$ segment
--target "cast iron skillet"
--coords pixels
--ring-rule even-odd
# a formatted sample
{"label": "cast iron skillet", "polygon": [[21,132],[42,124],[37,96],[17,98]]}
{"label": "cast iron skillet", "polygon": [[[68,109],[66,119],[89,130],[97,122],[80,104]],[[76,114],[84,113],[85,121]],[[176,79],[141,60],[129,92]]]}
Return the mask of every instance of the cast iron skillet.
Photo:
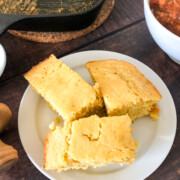
{"label": "cast iron skillet", "polygon": [[49,15],[51,14],[43,15],[30,15],[10,14],[1,14],[0,12],[0,34],[2,34],[10,25],[12,29],[19,30],[40,31],[72,31],[82,29],[90,25],[95,19],[104,1],[105,0],[97,0],[97,2],[87,10],[77,13],[61,13],[57,15]]}

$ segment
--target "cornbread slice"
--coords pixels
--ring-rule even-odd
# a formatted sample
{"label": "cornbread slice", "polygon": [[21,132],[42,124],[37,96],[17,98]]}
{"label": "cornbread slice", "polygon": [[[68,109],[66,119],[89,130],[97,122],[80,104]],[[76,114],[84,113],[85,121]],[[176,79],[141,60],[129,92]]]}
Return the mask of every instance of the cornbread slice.
{"label": "cornbread slice", "polygon": [[68,145],[69,131],[71,129],[60,127],[61,126],[55,127],[54,125],[54,128],[50,131],[47,134],[45,142],[44,155],[44,163],[43,168],[47,170],[56,170],[58,171],[72,169],[76,169],[83,168],[81,169],[87,168],[87,165],[83,165],[79,163],[74,161],[68,157]]}
{"label": "cornbread slice", "polygon": [[56,127],[56,128],[48,132],[47,134],[45,146],[44,157],[44,164],[43,168],[48,169],[55,169],[57,170],[62,168],[66,166],[67,166],[67,162],[65,160],[65,155],[67,148],[67,144],[65,139],[65,135],[62,127]]}
{"label": "cornbread slice", "polygon": [[86,67],[90,73],[93,81],[99,84],[102,95],[104,100],[108,115],[111,116],[119,115],[128,114],[132,120],[143,116],[148,115],[152,116],[152,118],[157,119],[158,117],[159,111],[156,105],[161,99],[161,95],[153,84],[133,65],[125,61],[117,60],[109,59],[111,60],[104,60],[88,62],[86,65]]}
{"label": "cornbread slice", "polygon": [[34,67],[24,75],[24,76],[37,93],[41,95],[48,103],[52,109],[56,111],[63,119],[67,121],[71,121],[88,115],[97,113],[103,106],[103,101],[102,97],[99,92],[97,92],[98,85],[95,85],[95,88],[92,87],[75,72],[70,69],[69,67],[59,60],[52,54],[48,59],[46,59]]}
{"label": "cornbread slice", "polygon": [[135,152],[137,145],[134,141],[131,135],[132,130],[131,127],[131,120],[128,115],[120,116],[106,117],[100,118],[96,115],[90,117],[86,118],[79,119],[69,123],[70,130],[67,131],[68,127],[61,128],[57,127],[53,130],[48,133],[45,144],[44,165],[43,167],[46,169],[57,170],[61,170],[85,168],[90,167],[105,166],[111,163],[120,163],[118,164],[126,163],[130,163],[137,157]]}

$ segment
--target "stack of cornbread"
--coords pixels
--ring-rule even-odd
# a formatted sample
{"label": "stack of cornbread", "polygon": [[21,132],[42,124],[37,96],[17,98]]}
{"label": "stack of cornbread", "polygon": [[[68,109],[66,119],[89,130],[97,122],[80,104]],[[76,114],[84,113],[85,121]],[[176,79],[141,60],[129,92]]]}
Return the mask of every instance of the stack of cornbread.
{"label": "stack of cornbread", "polygon": [[24,75],[29,82],[34,90],[44,98],[53,110],[57,112],[64,120],[64,127],[51,125],[51,129],[47,134],[44,153],[44,168],[48,170],[62,170],[104,166],[111,163],[116,163],[120,164],[127,163],[131,163],[136,157],[137,142],[134,141],[131,135],[132,130],[131,123],[137,118],[149,115],[154,119],[158,119],[159,110],[156,104],[160,101],[161,95],[151,82],[145,78],[145,76],[138,71],[138,69],[131,64],[123,61],[113,60],[108,60],[88,62],[86,67],[90,73],[95,85],[91,86],[75,72],[53,55],[43,61]]}

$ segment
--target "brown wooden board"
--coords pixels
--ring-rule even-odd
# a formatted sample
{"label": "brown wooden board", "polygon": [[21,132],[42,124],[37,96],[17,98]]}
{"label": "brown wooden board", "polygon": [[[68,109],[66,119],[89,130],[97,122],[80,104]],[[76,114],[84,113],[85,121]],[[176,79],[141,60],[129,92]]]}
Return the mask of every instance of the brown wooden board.
{"label": "brown wooden board", "polygon": [[22,75],[34,65],[48,56],[52,53],[59,57],[78,51],[99,49],[102,50],[109,50],[119,52],[134,57],[147,65],[155,71],[163,80],[169,89],[175,102],[177,113],[177,131],[174,143],[170,152],[165,160],[159,168],[151,175],[146,180],[152,180],[156,179],[161,180],[179,180],[180,174],[180,158],[179,154],[180,150],[180,130],[179,132],[180,124],[180,66],[173,62],[156,44],[149,33],[144,20],[143,5],[143,0],[140,1],[130,0],[125,1],[121,0],[116,0],[115,6],[110,16],[103,25],[91,33],[83,37],[63,43],[47,44],[37,43],[24,40],[16,37],[6,32],[0,38],[0,42],[5,47],[7,54],[7,64],[3,75],[0,79],[0,102],[6,103],[11,109],[13,113],[13,118],[11,123],[9,129],[2,133],[0,137],[5,143],[13,145],[19,151],[19,159],[16,165],[12,169],[0,174],[0,179],[10,180],[29,179],[27,180],[36,179],[40,180],[48,179],[40,173],[30,161],[24,151],[19,138],[17,124],[19,104],[23,94],[28,84]]}
{"label": "brown wooden board", "polygon": [[[179,154],[180,150],[180,135],[179,131],[180,125],[180,90],[180,66],[173,62],[156,44],[150,35],[144,21],[142,21],[134,25],[122,29],[115,33],[104,37],[94,42],[92,42],[83,47],[80,46],[76,49],[69,52],[74,52],[86,50],[101,49],[114,51],[122,53],[133,57],[138,59],[147,65],[151,68],[161,77],[168,87],[174,99],[177,110],[177,115],[178,119],[177,126],[178,127],[176,136],[174,144],[168,156],[163,163],[147,180],[156,179],[165,180],[163,179],[174,180],[178,180],[180,175],[180,158]],[[18,110],[21,98],[28,84],[22,76],[22,72],[18,73],[13,71],[16,66],[8,69],[11,73],[14,73],[14,77],[7,79],[0,82],[0,100],[5,103],[9,105],[12,110],[13,114],[13,120],[11,124],[10,129],[2,134],[1,137],[3,141],[12,145],[19,150],[19,160],[16,165],[11,169],[4,173],[0,174],[0,179],[33,179],[35,176],[35,179],[48,179],[42,175],[28,159],[24,151],[19,138],[17,127],[17,120]],[[39,51],[39,54],[31,55],[32,61],[28,63],[25,57],[21,59],[21,61],[18,60],[18,53],[16,58],[14,54],[14,61],[17,60],[24,67],[22,68],[28,69],[31,65],[39,62],[39,60],[48,55],[45,51]],[[36,52],[36,43],[28,42],[25,43],[32,43],[33,51]],[[58,48],[54,50],[56,55],[61,54],[61,52]],[[12,45],[11,48],[9,46],[9,53],[11,54],[13,51]],[[24,44],[24,49],[28,50],[29,45]],[[4,76],[6,76],[9,72],[5,71]],[[49,51],[53,52],[53,49],[49,50]],[[63,45],[61,51],[63,51],[63,49]]]}

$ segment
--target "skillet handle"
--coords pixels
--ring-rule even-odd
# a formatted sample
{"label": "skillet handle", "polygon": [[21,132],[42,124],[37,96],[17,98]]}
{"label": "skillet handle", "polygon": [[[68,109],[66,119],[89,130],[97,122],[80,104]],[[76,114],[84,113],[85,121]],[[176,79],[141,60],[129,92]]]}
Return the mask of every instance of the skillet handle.
{"label": "skillet handle", "polygon": [[24,18],[24,16],[23,15],[19,15],[5,14],[0,14],[0,35],[11,25],[16,22]]}

